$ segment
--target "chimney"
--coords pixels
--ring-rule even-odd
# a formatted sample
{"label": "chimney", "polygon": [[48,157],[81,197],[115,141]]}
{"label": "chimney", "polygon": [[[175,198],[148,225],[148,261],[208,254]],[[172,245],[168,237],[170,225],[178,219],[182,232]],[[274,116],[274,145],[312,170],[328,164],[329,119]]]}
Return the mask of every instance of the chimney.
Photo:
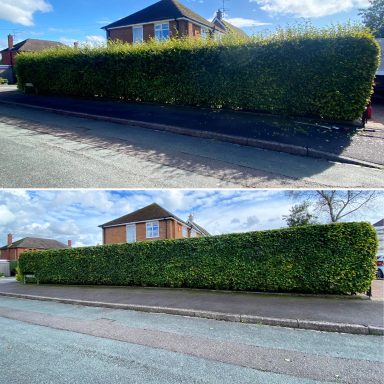
{"label": "chimney", "polygon": [[8,37],[8,49],[12,49],[14,46],[14,40],[13,35],[9,34]]}
{"label": "chimney", "polygon": [[219,9],[217,12],[217,19],[221,21],[223,18],[223,12]]}
{"label": "chimney", "polygon": [[74,48],[77,49],[79,48],[79,42],[75,41],[77,42],[74,42]]}
{"label": "chimney", "polygon": [[191,224],[192,222],[193,224],[194,218],[193,214],[190,214],[188,218],[188,220]]}
{"label": "chimney", "polygon": [[13,236],[10,232],[8,235],[7,241],[7,245],[10,246],[13,242]]}
{"label": "chimney", "polygon": [[68,248],[72,248],[72,240],[68,240]]}

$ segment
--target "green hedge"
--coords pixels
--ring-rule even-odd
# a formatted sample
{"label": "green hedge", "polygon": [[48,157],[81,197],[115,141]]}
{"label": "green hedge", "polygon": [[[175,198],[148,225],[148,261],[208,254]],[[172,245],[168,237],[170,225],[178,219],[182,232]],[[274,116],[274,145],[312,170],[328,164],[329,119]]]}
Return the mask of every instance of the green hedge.
{"label": "green hedge", "polygon": [[278,230],[226,235],[196,239],[152,241],[138,243],[24,253],[20,256],[19,265],[22,273],[34,273],[41,283],[68,284],[143,286],[164,287],[183,287],[234,290],[302,292],[311,293],[354,293],[367,291],[375,274],[375,263],[378,244],[375,229],[368,223],[344,223],[343,224],[319,225]]}
{"label": "green hedge", "polygon": [[371,95],[373,79],[379,63],[379,46],[367,31],[354,27],[321,30],[310,29],[281,31],[272,36],[243,39],[227,38],[220,42],[209,40],[173,40],[163,43],[152,42],[136,45],[112,43],[107,48],[66,48],[34,53],[26,53],[18,56],[16,71],[20,89],[26,83],[33,83],[39,94],[138,101],[262,111],[280,114],[315,116],[328,119],[353,120],[360,117]]}

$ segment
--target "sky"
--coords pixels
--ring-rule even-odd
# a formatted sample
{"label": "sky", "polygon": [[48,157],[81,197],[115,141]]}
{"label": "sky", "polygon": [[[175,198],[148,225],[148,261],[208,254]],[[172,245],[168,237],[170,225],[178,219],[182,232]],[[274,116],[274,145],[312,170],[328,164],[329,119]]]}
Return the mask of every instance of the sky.
{"label": "sky", "polygon": [[[72,240],[75,247],[102,244],[102,232],[98,226],[155,202],[185,221],[192,212],[196,222],[214,235],[226,233],[245,232],[281,228],[287,226],[282,216],[288,214],[292,205],[297,204],[285,191],[277,190],[160,190],[127,191],[84,190],[1,190],[0,195],[0,246],[6,245],[8,233],[13,233],[14,241],[27,236],[57,239],[66,244],[68,240]],[[384,217],[384,189],[371,207],[362,209],[354,216],[349,216],[345,221],[367,221],[373,224]],[[326,223],[325,218],[320,219]]]}
{"label": "sky", "polygon": [[[0,0],[0,50],[7,47],[7,35],[11,33],[15,36],[15,42],[21,41],[27,38],[53,40],[72,45],[74,41],[91,44],[99,44],[105,41],[105,34],[101,27],[135,12],[155,3],[158,0],[102,0]],[[249,34],[260,32],[271,31],[278,27],[284,27],[308,20],[314,25],[321,27],[336,23],[355,22],[362,22],[357,9],[368,7],[368,0],[226,0],[226,18],[234,24],[242,28]],[[205,18],[212,20],[217,9],[223,7],[223,0],[181,0],[181,2]]]}

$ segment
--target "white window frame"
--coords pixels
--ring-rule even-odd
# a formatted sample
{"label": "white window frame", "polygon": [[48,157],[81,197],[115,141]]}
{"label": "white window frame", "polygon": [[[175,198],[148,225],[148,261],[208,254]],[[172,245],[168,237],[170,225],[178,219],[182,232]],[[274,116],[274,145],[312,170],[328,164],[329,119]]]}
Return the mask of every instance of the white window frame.
{"label": "white window frame", "polygon": [[191,231],[191,238],[193,238],[197,237],[197,231],[193,229]]}
{"label": "white window frame", "polygon": [[[159,221],[152,221],[146,223],[146,237],[147,239],[158,238],[160,237],[160,228]],[[154,230],[157,229],[156,231]]]}
{"label": "white window frame", "polygon": [[183,226],[182,229],[182,235],[184,238],[188,238],[188,228],[185,226]]}
{"label": "white window frame", "polygon": [[[136,225],[137,224],[130,224],[126,225],[126,242],[129,243],[133,243],[137,242]],[[130,241],[128,234],[128,230],[130,229],[134,229],[134,240],[132,241]]]}
{"label": "white window frame", "polygon": [[[160,41],[164,41],[170,38],[170,26],[169,22],[161,23],[159,23],[155,24],[155,36],[156,40]],[[168,31],[168,36],[166,37],[163,36],[164,31]],[[161,36],[158,36],[158,33],[161,33]]]}
{"label": "white window frame", "polygon": [[208,37],[209,37],[209,29],[207,28],[201,27],[201,31],[200,36],[205,39]]}
{"label": "white window frame", "polygon": [[[134,44],[138,43],[142,43],[144,40],[144,32],[143,25],[139,26],[133,26],[132,28],[132,32],[133,42]],[[140,30],[141,32],[139,38],[135,38],[135,30],[138,31]]]}

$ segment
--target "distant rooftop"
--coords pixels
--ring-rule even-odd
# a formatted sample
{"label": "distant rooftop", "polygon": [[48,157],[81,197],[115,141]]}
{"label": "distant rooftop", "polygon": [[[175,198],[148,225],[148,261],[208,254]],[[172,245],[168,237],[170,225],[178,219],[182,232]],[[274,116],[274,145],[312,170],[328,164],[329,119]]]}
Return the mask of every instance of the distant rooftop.
{"label": "distant rooftop", "polygon": [[10,245],[6,245],[0,248],[2,250],[10,249],[15,248],[42,249],[57,249],[68,248],[68,246],[58,241],[50,239],[37,238],[29,237],[24,238],[14,242]]}

